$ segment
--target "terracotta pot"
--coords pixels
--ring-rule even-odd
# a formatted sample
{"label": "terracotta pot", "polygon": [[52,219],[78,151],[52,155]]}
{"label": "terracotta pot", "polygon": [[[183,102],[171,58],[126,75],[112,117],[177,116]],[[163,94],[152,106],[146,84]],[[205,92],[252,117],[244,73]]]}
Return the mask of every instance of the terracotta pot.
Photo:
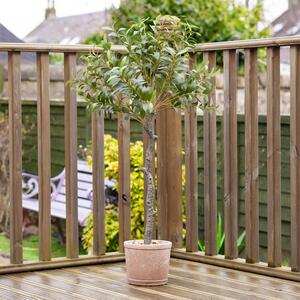
{"label": "terracotta pot", "polygon": [[135,285],[153,286],[158,285],[163,285],[167,283],[168,279],[169,264],[170,260],[170,255],[172,243],[168,241],[160,240],[153,240],[151,244],[145,245],[143,240],[132,240],[124,242],[125,254],[127,273],[128,283]]}

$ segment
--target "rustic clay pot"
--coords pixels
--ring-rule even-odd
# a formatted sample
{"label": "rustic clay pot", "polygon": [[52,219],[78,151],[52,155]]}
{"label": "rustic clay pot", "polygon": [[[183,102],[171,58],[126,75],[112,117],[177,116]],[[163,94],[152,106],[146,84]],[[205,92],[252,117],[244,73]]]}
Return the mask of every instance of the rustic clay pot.
{"label": "rustic clay pot", "polygon": [[145,245],[143,240],[131,240],[124,242],[125,254],[127,273],[128,283],[135,285],[151,286],[162,285],[166,284],[168,280],[168,273],[169,269],[170,255],[172,243],[168,241],[160,240],[153,240],[151,244]]}

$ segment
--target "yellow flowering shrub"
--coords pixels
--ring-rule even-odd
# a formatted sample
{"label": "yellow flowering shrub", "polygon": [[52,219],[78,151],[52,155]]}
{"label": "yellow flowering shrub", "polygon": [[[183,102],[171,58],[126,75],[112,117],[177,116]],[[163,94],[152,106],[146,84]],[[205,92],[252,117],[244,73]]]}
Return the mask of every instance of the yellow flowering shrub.
{"label": "yellow flowering shrub", "polygon": [[[131,239],[143,239],[144,231],[144,187],[143,174],[141,171],[143,164],[143,144],[140,140],[130,144],[130,165],[131,179],[130,183],[131,191]],[[104,135],[104,173],[105,179],[114,180],[116,184],[115,187],[118,191],[118,141],[110,135]],[[118,249],[119,228],[118,213],[118,207],[111,204],[106,206],[105,212],[106,240],[106,251],[117,251]],[[93,242],[93,217],[91,212],[88,218],[82,234],[82,242],[83,246],[88,252],[91,251]],[[185,237],[185,198],[183,195],[183,237]],[[87,158],[90,165],[92,164],[91,150],[89,146],[88,149]],[[182,182],[184,187],[185,181],[185,169],[183,164],[182,173],[183,178]]]}
{"label": "yellow flowering shrub", "polygon": [[[143,174],[141,171],[143,164],[143,144],[140,140],[130,144],[130,157],[131,185],[131,237],[134,239],[142,239],[144,231],[144,189]],[[110,135],[105,135],[104,140],[104,163],[105,161],[104,173],[105,179],[114,180],[116,184],[115,187],[118,191],[118,141]],[[106,208],[105,220],[106,232],[106,245],[107,251],[116,251],[118,248],[119,229],[118,214],[118,208],[114,205],[107,205]],[[82,240],[83,246],[87,251],[91,251],[93,240],[93,217],[91,213],[83,230]],[[92,162],[91,152],[89,146],[87,158],[90,165]]]}

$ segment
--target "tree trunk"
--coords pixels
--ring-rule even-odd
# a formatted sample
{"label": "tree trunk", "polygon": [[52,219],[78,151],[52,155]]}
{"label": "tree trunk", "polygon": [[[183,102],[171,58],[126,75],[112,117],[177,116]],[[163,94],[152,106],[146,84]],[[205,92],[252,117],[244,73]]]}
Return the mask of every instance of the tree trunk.
{"label": "tree trunk", "polygon": [[155,210],[154,206],[155,194],[155,188],[154,179],[152,175],[152,171],[154,166],[154,157],[153,152],[154,154],[155,140],[155,131],[154,127],[155,115],[151,114],[145,118],[144,129],[146,133],[147,133],[149,137],[149,141],[145,157],[144,166],[142,170],[144,174],[144,178],[147,192],[145,202],[146,200],[146,206],[145,204],[147,218],[146,222],[144,238],[144,244],[151,244],[153,234],[153,230],[155,221]]}

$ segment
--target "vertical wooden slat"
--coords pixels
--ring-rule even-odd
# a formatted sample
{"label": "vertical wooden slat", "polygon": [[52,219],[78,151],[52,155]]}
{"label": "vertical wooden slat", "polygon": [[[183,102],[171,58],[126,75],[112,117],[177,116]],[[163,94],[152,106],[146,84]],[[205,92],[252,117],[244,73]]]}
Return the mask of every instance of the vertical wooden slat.
{"label": "vertical wooden slat", "polygon": [[104,118],[102,113],[98,112],[92,112],[92,161],[93,183],[93,255],[100,255],[105,254],[105,201],[104,178]]}
{"label": "vertical wooden slat", "polygon": [[51,175],[50,128],[50,109],[49,86],[50,82],[49,73],[49,55],[47,52],[37,53],[37,107],[38,129],[38,163],[39,185],[39,259],[42,261],[47,261],[51,259],[51,187],[50,183]]}
{"label": "vertical wooden slat", "polygon": [[65,106],[64,110],[65,118],[65,155],[66,185],[66,254],[68,258],[74,258],[78,257],[78,215],[78,204],[77,193],[78,189],[77,184],[77,113],[76,92],[74,88],[70,83],[76,74],[76,53],[64,53],[64,75],[65,87],[64,91],[65,101]]}
{"label": "vertical wooden slat", "polygon": [[224,53],[224,120],[223,118],[224,126],[224,221],[225,243],[225,257],[228,259],[234,259],[238,257],[237,241],[238,225],[238,206],[237,201],[238,182],[237,177],[238,173],[237,166],[237,111],[236,113],[237,105],[237,61],[236,50],[226,50]]}
{"label": "vertical wooden slat", "polygon": [[157,145],[157,157],[158,195],[158,238],[172,241],[173,248],[177,248],[182,246],[182,176],[181,168],[182,166],[181,115],[171,108],[158,113],[156,125],[158,138]]}
{"label": "vertical wooden slat", "polygon": [[271,47],[267,49],[267,164],[268,176],[267,175],[268,186],[268,263],[270,267],[277,267],[281,266],[281,185],[280,146],[280,84],[280,47]]}
{"label": "vertical wooden slat", "polygon": [[[217,255],[217,167],[216,136],[216,115],[215,111],[205,111],[204,114],[204,208],[205,230],[205,255]],[[208,61],[208,67],[211,71],[216,65],[216,52],[204,52],[204,60]],[[215,90],[213,90],[208,99],[210,105],[214,106],[216,103],[215,94]],[[215,79],[213,79],[213,85],[215,85]]]}
{"label": "vertical wooden slat", "polygon": [[299,153],[300,145],[300,46],[291,46],[291,84],[290,82],[291,94],[290,119],[290,124],[291,136],[290,140],[291,162],[291,267],[293,271],[300,271],[300,183],[300,157]]}
{"label": "vertical wooden slat", "polygon": [[124,114],[120,113],[118,115],[118,152],[119,174],[119,189],[118,193],[119,199],[118,198],[119,216],[119,251],[124,253],[124,241],[129,240],[131,235],[130,232],[130,216],[131,218],[130,209],[130,120],[126,118]]}
{"label": "vertical wooden slat", "polygon": [[255,263],[259,261],[259,213],[258,190],[258,175],[259,171],[258,158],[258,101],[257,78],[257,49],[246,49],[245,52],[245,203],[246,225],[245,223],[246,231],[246,261],[249,263]]}
{"label": "vertical wooden slat", "polygon": [[[147,133],[143,129],[143,159],[145,160],[146,151],[149,143],[149,137]],[[146,224],[147,220],[147,214],[146,203],[144,203],[144,220],[145,218],[144,224]],[[154,222],[153,231],[153,239],[155,239],[157,238],[156,225]],[[144,181],[144,199],[146,199],[147,192],[147,188],[146,181]],[[155,178],[155,167],[154,165],[151,173],[152,173],[153,178]],[[155,164],[155,153],[153,153],[153,160]],[[156,200],[154,204],[155,206],[157,205],[157,201]]]}
{"label": "vertical wooden slat", "polygon": [[[198,169],[197,136],[197,110],[195,107],[191,107],[185,110],[185,120],[184,124],[185,134],[185,156],[186,178],[186,187],[185,185],[186,193],[186,251],[190,252],[194,252],[198,251],[198,175]],[[190,68],[192,68],[194,64],[196,59],[195,55],[191,54],[190,59]]]}
{"label": "vertical wooden slat", "polygon": [[[158,183],[157,190],[157,202],[158,208],[157,212],[158,216],[158,239],[168,239],[168,213],[167,190],[167,162],[166,158],[167,148],[163,145],[167,143],[167,128],[162,124],[166,119],[167,116],[166,111],[162,111],[157,115],[156,126],[158,139],[157,142],[157,185]],[[162,141],[160,144],[160,139]]]}
{"label": "vertical wooden slat", "polygon": [[21,103],[21,82],[20,59],[20,52],[8,52],[8,82],[9,104],[9,181],[10,213],[10,262],[13,264],[19,264],[23,262],[23,257],[22,238],[23,240],[22,225],[23,218],[22,211],[22,137],[21,130],[22,126]]}

